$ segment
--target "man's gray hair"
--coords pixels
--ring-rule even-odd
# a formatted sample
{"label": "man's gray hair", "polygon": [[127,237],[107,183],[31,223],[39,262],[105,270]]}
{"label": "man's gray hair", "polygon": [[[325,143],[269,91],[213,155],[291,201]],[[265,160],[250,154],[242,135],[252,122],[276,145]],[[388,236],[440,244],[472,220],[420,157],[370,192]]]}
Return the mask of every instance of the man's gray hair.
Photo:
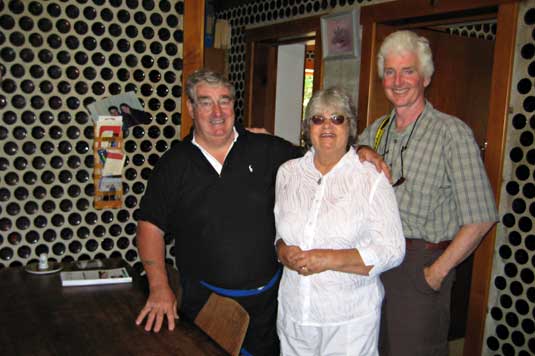
{"label": "man's gray hair", "polygon": [[351,97],[342,89],[338,87],[331,87],[326,89],[320,90],[314,93],[307,105],[305,112],[305,118],[302,123],[303,138],[307,147],[311,147],[310,132],[310,127],[311,123],[309,119],[315,115],[323,115],[323,111],[330,110],[338,114],[344,115],[345,119],[348,120],[349,130],[348,147],[352,145],[356,142],[357,119],[355,112],[355,109]]}
{"label": "man's gray hair", "polygon": [[230,92],[231,99],[235,100],[235,88],[222,74],[202,68],[192,73],[188,78],[186,84],[186,93],[189,101],[194,104],[197,100],[196,95],[196,85],[203,83],[213,86],[223,86],[228,88]]}
{"label": "man's gray hair", "polygon": [[393,32],[385,38],[379,50],[377,61],[378,75],[382,80],[384,73],[384,67],[385,57],[391,54],[400,54],[406,52],[411,52],[416,54],[419,62],[418,72],[423,75],[425,79],[431,80],[431,78],[434,72],[434,66],[432,56],[432,52],[427,38],[418,35],[414,32],[406,30]]}

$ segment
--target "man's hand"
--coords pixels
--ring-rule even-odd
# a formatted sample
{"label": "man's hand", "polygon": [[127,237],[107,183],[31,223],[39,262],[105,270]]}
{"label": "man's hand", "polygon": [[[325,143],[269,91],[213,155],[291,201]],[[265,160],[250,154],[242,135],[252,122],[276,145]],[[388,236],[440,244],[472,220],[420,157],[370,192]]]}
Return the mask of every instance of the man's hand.
{"label": "man's hand", "polygon": [[392,178],[391,176],[390,169],[383,159],[381,155],[380,155],[369,146],[359,146],[356,148],[360,161],[362,162],[366,161],[372,163],[376,168],[377,172],[383,172],[388,180],[390,182]]}
{"label": "man's hand", "polygon": [[159,332],[163,324],[164,318],[167,318],[168,329],[171,331],[175,329],[175,319],[179,318],[177,310],[177,303],[175,295],[169,286],[164,286],[166,287],[152,288],[149,296],[145,305],[139,314],[136,320],[136,325],[141,325],[144,319],[146,318],[145,327],[145,331],[150,331]]}
{"label": "man's hand", "polygon": [[438,291],[440,290],[443,280],[443,278],[438,275],[439,274],[434,273],[430,267],[425,267],[424,269],[424,273],[425,279],[428,284],[433,290]]}
{"label": "man's hand", "polygon": [[486,222],[470,224],[466,224],[461,227],[447,248],[429,267],[424,268],[424,275],[426,280],[430,287],[437,291],[441,288],[443,281],[452,270],[473,253],[487,232],[491,229],[495,222]]}

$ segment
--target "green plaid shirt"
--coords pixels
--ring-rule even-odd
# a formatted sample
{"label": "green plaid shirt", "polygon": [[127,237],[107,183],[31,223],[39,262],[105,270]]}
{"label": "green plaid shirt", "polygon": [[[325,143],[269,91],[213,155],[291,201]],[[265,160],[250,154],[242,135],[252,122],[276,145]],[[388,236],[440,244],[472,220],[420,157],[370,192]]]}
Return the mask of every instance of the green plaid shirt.
{"label": "green plaid shirt", "polygon": [[[424,240],[435,243],[453,238],[462,225],[466,224],[496,221],[498,218],[494,198],[480,155],[480,151],[470,128],[459,119],[436,110],[428,101],[424,110],[418,120],[410,125],[401,133],[396,133],[394,121],[386,127],[377,150],[391,168],[394,182],[401,176],[401,146],[408,144],[403,154],[403,171],[406,181],[395,189],[405,237]],[[381,117],[359,135],[359,144],[373,147],[377,129],[385,117]],[[414,125],[416,125],[408,143],[407,142]]]}

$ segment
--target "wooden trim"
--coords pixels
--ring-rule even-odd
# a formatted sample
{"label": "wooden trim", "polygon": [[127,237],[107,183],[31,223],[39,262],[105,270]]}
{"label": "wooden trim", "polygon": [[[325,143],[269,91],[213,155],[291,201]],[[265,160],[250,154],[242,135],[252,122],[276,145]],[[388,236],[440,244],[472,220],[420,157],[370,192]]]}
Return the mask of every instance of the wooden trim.
{"label": "wooden trim", "polygon": [[318,31],[316,31],[315,39],[314,56],[314,68],[313,89],[313,93],[321,89],[323,81],[323,64],[322,66],[323,59],[321,39],[321,26]]}
{"label": "wooden trim", "polygon": [[458,25],[474,23],[487,21],[496,19],[496,12],[489,13],[488,11],[484,13],[476,14],[477,15],[464,16],[461,18],[454,18],[448,19],[434,20],[426,22],[420,22],[413,24],[409,24],[403,28],[409,29],[419,27],[426,27],[430,29],[434,26],[441,25],[445,27],[449,27],[452,25]]}
{"label": "wooden trim", "polygon": [[320,20],[321,16],[312,16],[292,21],[279,23],[277,24],[253,28],[245,30],[245,36],[246,40],[257,41],[264,41],[273,40],[274,42],[294,36],[305,37],[302,35],[307,35],[314,36],[314,34],[320,27]]}
{"label": "wooden trim", "polygon": [[384,3],[372,6],[365,6],[361,8],[361,24],[369,22],[387,23],[393,21],[406,18],[414,19],[420,17],[424,17],[449,13],[462,12],[484,8],[495,7],[501,4],[514,2],[516,0],[472,0],[468,1],[464,0],[415,0],[405,1],[396,1]]}
{"label": "wooden trim", "polygon": [[246,36],[246,62],[245,83],[244,100],[243,123],[245,127],[251,127],[252,105],[251,101],[253,86],[252,82],[254,69],[252,65],[255,61],[254,55],[255,51],[255,42]]}
{"label": "wooden trim", "polygon": [[205,12],[205,2],[196,0],[184,0],[184,17],[183,15],[184,25],[183,31],[184,35],[183,52],[182,85],[184,92],[181,99],[181,124],[180,137],[183,138],[189,133],[192,126],[192,119],[189,114],[187,108],[187,96],[185,92],[187,77],[196,70],[203,67],[204,63],[204,34]]}
{"label": "wooden trim", "polygon": [[[269,47],[273,50],[270,50],[267,57],[268,59],[268,63],[267,72],[275,74],[272,78],[275,85],[269,87],[270,90],[267,90],[266,93],[267,98],[269,98],[270,102],[276,103],[277,89],[277,77],[276,73],[278,73],[278,47]],[[275,131],[275,121],[273,120],[266,122],[264,119],[263,125],[269,132],[274,133]],[[276,107],[274,104],[272,107],[264,108],[265,112],[270,112],[271,117],[275,117],[275,111]]]}
{"label": "wooden trim", "polygon": [[[510,90],[512,86],[512,71],[513,67],[518,11],[518,3],[501,4],[498,11],[498,21],[494,55],[489,115],[488,122],[493,124],[488,126],[487,135],[488,146],[485,155],[485,165],[497,202],[499,203],[503,165],[503,159],[505,151],[507,121],[510,96]],[[472,278],[469,301],[469,305],[464,350],[463,356],[480,355],[482,350],[485,321],[487,314],[487,309],[491,279],[496,232],[494,227],[477,249],[474,258],[472,273],[476,278]]]}
{"label": "wooden trim", "polygon": [[363,24],[361,51],[361,58],[359,91],[358,106],[358,113],[357,130],[359,133],[363,131],[365,127],[369,126],[376,118],[370,117],[370,94],[372,90],[372,86],[376,73],[375,59],[377,50],[375,45],[376,29],[377,23],[369,21]]}
{"label": "wooden trim", "polygon": [[[292,37],[276,41],[273,42],[273,45],[281,46],[282,45],[290,44],[294,44],[298,42],[305,43],[316,39],[315,35],[308,35],[304,36],[300,36]],[[265,43],[269,42],[270,41],[266,41]]]}

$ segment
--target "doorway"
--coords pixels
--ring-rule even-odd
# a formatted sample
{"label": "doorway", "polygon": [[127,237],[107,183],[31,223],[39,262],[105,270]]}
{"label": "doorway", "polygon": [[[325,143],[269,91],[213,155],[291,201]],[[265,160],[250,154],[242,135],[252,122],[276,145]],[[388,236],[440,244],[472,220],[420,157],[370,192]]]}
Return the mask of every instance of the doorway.
{"label": "doorway", "polygon": [[[457,1],[443,2],[416,0],[407,0],[364,7],[361,11],[361,23],[363,27],[361,74],[359,93],[359,131],[379,117],[390,111],[389,103],[385,98],[376,70],[376,55],[379,45],[386,35],[398,29],[411,29],[429,38],[432,45],[436,69],[432,82],[426,93],[427,98],[437,109],[462,118],[471,127],[481,148],[486,150],[483,154],[488,175],[495,195],[498,200],[501,175],[505,127],[512,67],[517,9],[516,3],[509,1],[489,1],[479,0],[468,2]],[[475,252],[472,266],[470,260],[460,266],[458,279],[468,284],[461,287],[470,292],[456,298],[461,309],[468,304],[468,310],[454,311],[463,314],[454,316],[457,320],[451,322],[465,335],[464,355],[480,355],[483,337],[495,235],[493,229]],[[497,30],[494,44],[484,40],[451,36],[443,31],[445,26],[495,20]],[[479,276],[467,283],[471,274]],[[458,334],[459,330],[451,330]]]}
{"label": "doorway", "polygon": [[301,123],[303,112],[303,106],[312,92],[319,89],[322,77],[322,55],[320,43],[320,17],[311,17],[278,24],[246,30],[245,34],[247,47],[246,62],[246,83],[244,121],[245,126],[254,127],[261,127],[296,144],[301,144]]}

